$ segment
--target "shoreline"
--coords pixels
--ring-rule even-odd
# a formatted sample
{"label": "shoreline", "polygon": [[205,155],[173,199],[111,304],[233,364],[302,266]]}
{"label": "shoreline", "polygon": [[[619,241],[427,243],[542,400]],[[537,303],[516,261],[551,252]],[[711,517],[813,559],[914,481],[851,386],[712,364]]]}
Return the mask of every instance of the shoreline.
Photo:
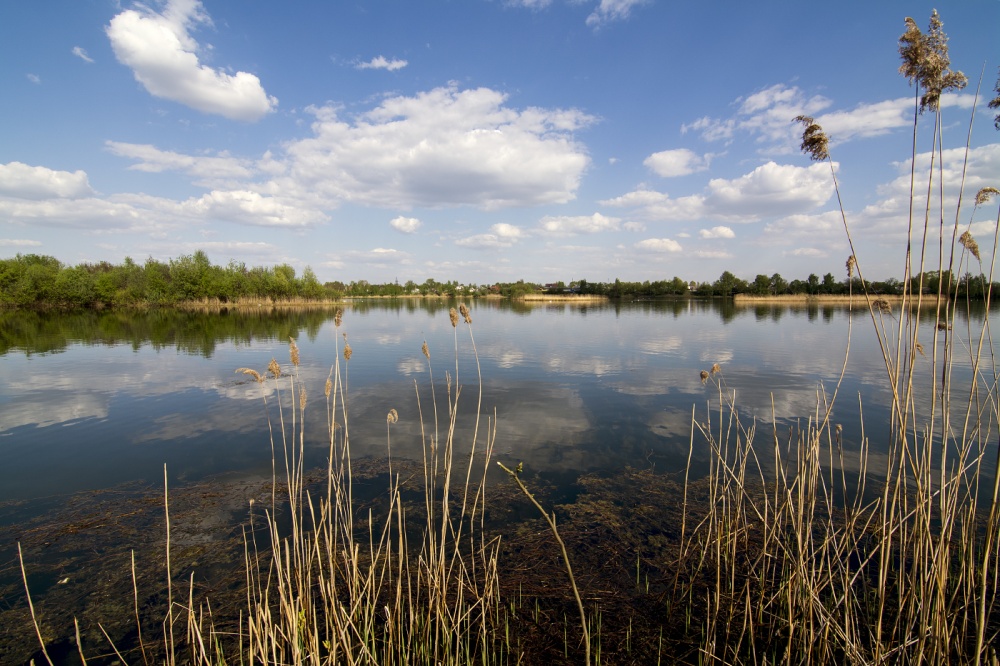
{"label": "shoreline", "polygon": [[[868,306],[865,294],[819,294],[815,295],[803,294],[759,295],[743,294],[737,294],[732,298],[735,305],[776,304],[802,304],[811,305],[815,304],[850,305]],[[881,301],[893,305],[903,304],[903,295],[871,295],[870,298],[873,304],[877,301]],[[938,302],[937,295],[924,295],[921,302],[922,307],[936,306]],[[911,305],[916,306],[916,297],[911,295],[906,298]],[[942,299],[942,303],[947,301]]]}
{"label": "shoreline", "polygon": [[512,301],[537,302],[586,303],[605,302],[609,300],[608,296],[593,294],[541,294],[531,293],[516,297],[511,298]]}

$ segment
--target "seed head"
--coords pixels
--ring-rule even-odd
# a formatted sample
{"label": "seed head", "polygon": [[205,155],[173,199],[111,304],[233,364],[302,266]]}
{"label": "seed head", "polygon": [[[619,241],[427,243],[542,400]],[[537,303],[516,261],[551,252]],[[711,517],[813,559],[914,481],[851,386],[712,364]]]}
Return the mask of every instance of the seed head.
{"label": "seed head", "polygon": [[235,372],[250,375],[257,383],[263,383],[264,377],[260,373],[255,370],[248,368],[238,368]]}
{"label": "seed head", "polygon": [[1000,195],[1000,190],[994,187],[984,187],[978,191],[975,200],[975,205],[982,205],[989,202],[993,195]]}
{"label": "seed head", "polygon": [[272,358],[268,366],[268,371],[275,379],[279,378],[281,374],[281,370],[279,365],[276,360]]}
{"label": "seed head", "polygon": [[336,308],[334,315],[334,320],[335,326],[338,330],[342,323],[343,311],[341,308]]}
{"label": "seed head", "polygon": [[702,370],[700,373],[700,377],[701,381],[704,385],[708,380],[711,374],[707,371]]}
{"label": "seed head", "polygon": [[290,337],[290,347],[289,345],[290,353],[290,359],[293,366],[298,367],[300,362],[299,348],[297,346],[294,339]]}
{"label": "seed head", "polygon": [[465,323],[471,325],[472,321],[469,308],[464,304],[460,304],[459,309]]}
{"label": "seed head", "polygon": [[449,317],[451,324],[453,328],[457,326],[458,320],[458,314],[455,308],[451,308],[449,312]]}
{"label": "seed head", "polygon": [[429,360],[430,359],[430,355],[428,346],[425,340],[422,345],[421,350],[422,354]]}
{"label": "seed head", "polygon": [[350,345],[345,342],[345,346],[343,352],[345,360],[349,361],[353,353]]}
{"label": "seed head", "polygon": [[905,19],[906,28],[899,40],[899,51],[902,61],[899,70],[901,74],[924,90],[919,107],[920,114],[926,109],[938,111],[941,94],[945,91],[963,89],[968,81],[963,72],[951,72],[947,45],[948,39],[943,30],[943,24],[935,9],[930,18],[928,33],[923,34],[910,16]]}
{"label": "seed head", "polygon": [[710,370],[710,374],[713,375],[718,374],[716,373],[721,373],[721,367],[718,363],[714,363]]}
{"label": "seed head", "polygon": [[978,260],[981,261],[980,256],[980,252],[978,244],[969,231],[964,231],[959,238],[960,243]]}
{"label": "seed head", "polygon": [[300,410],[304,411],[307,401],[307,395],[305,387],[301,386],[300,388],[299,397]]}
{"label": "seed head", "polygon": [[847,274],[849,279],[853,277],[853,275],[856,265],[856,259],[853,254],[847,259],[846,264]]}
{"label": "seed head", "polygon": [[326,380],[324,387],[324,394],[328,399],[332,391],[332,382],[329,376]]}
{"label": "seed head", "polygon": [[390,409],[387,415],[387,424],[395,424],[398,420],[398,412],[394,409]]}
{"label": "seed head", "polygon": [[915,350],[921,354],[921,356],[926,356],[924,349],[922,345],[919,341],[915,341]]}
{"label": "seed head", "polygon": [[798,115],[792,121],[801,123],[804,127],[800,149],[814,161],[821,161],[829,158],[828,145],[829,141],[827,136],[820,125],[816,123],[812,117],[803,115]]}

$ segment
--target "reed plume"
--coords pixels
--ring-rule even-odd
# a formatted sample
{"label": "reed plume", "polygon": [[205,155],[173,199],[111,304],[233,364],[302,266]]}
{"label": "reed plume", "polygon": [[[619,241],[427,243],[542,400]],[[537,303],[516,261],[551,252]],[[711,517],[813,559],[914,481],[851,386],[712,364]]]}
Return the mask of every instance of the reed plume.
{"label": "reed plume", "polygon": [[798,115],[792,121],[802,123],[805,127],[800,148],[806,154],[814,161],[822,161],[829,158],[829,152],[828,148],[829,141],[828,137],[821,127],[812,117],[804,115]]}
{"label": "reed plume", "polygon": [[947,43],[948,39],[943,30],[943,23],[935,9],[930,17],[928,33],[922,33],[911,16],[905,19],[906,30],[899,40],[899,51],[902,63],[899,67],[899,72],[925,92],[920,99],[919,110],[921,114],[925,110],[938,111],[941,93],[950,90],[960,90],[966,86],[967,78],[961,71],[950,71],[950,60]]}
{"label": "reed plume", "polygon": [[976,259],[981,261],[979,245],[972,235],[969,231],[964,231],[959,238],[959,241]]}
{"label": "reed plume", "polygon": [[[993,195],[1000,195],[1000,190],[994,187],[984,187],[977,192],[975,199],[975,204],[978,206],[989,202]],[[1000,101],[999,97],[997,101]]]}

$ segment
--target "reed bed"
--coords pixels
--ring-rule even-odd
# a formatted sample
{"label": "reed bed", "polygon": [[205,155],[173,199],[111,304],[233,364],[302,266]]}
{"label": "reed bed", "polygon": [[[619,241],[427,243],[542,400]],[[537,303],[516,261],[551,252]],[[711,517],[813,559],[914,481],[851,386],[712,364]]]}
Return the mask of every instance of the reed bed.
{"label": "reed bed", "polygon": [[[996,261],[998,212],[991,257],[984,258],[963,214],[964,178],[957,195],[945,192],[941,162],[941,93],[965,87],[966,77],[950,69],[947,41],[936,11],[925,34],[911,18],[900,41],[901,71],[916,86],[913,162],[917,161],[919,116],[932,113],[931,165],[924,177],[912,170],[909,233],[903,283],[906,287],[896,314],[868,290],[843,203],[840,210],[852,255],[845,262],[849,277],[861,277],[861,313],[869,320],[881,346],[884,376],[891,393],[891,422],[862,434],[861,446],[848,453],[831,415],[839,384],[817,398],[817,408],[802,427],[782,437],[775,423],[765,445],[758,423],[744,419],[718,367],[701,376],[718,387],[718,410],[696,421],[692,432],[712,448],[708,513],[693,525],[685,525],[673,600],[703,622],[700,654],[705,663],[793,663],[900,664],[997,663],[1000,617],[997,603],[1000,526],[1000,453],[997,448],[1000,395],[989,318],[989,294],[983,311],[958,301],[946,279],[935,294],[925,295],[922,282],[913,288],[908,277],[931,269],[949,275],[977,269],[985,284],[992,282]],[[829,162],[839,201],[840,194],[825,132],[812,118],[801,117],[803,151],[815,160]],[[974,195],[974,211],[987,204],[997,191],[987,186]],[[870,436],[885,455],[878,467],[872,462]],[[931,303],[935,317],[920,316],[918,309]],[[968,380],[957,370],[962,363],[969,369]],[[955,317],[961,307],[969,317]]]}

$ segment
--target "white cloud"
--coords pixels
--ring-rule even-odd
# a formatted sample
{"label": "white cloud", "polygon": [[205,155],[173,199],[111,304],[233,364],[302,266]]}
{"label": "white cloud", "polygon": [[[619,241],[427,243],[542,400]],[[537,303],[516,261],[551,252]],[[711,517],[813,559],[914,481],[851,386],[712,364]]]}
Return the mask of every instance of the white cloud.
{"label": "white cloud", "polygon": [[830,100],[820,95],[807,96],[799,87],[775,84],[738,100],[739,106],[735,116],[725,119],[703,117],[689,124],[682,125],[681,132],[697,131],[707,141],[729,140],[738,131],[757,136],[759,141],[771,143],[767,150],[787,153],[793,152],[798,143],[795,139],[798,129],[791,120],[798,115],[815,116],[831,104]]}
{"label": "white cloud", "polygon": [[701,238],[710,239],[717,239],[721,238],[728,239],[734,238],[735,234],[731,228],[726,226],[716,226],[709,229],[704,229],[700,230],[699,234]]}
{"label": "white cloud", "polygon": [[598,6],[586,19],[586,25],[598,28],[608,23],[615,21],[624,20],[628,18],[633,8],[646,3],[649,0],[601,0]]}
{"label": "white cloud", "polygon": [[595,213],[590,216],[544,216],[539,223],[539,229],[543,234],[557,236],[568,236],[587,233],[596,233],[606,231],[617,231],[620,227],[621,220],[617,218],[607,217],[599,213]]}
{"label": "white cloud", "polygon": [[735,179],[711,179],[702,193],[672,199],[668,194],[646,189],[639,189],[613,199],[601,201],[602,205],[634,208],[649,219],[662,220],[693,220],[711,218],[740,223],[757,221],[764,217],[787,215],[813,209],[826,203],[832,195],[833,187],[827,163],[818,163],[803,167],[768,162]]}
{"label": "white cloud", "polygon": [[272,182],[268,187],[287,196],[321,196],[328,200],[400,208],[472,205],[483,209],[563,203],[573,199],[589,159],[582,145],[578,144],[571,133],[589,125],[596,119],[577,110],[529,108],[520,111],[504,106],[506,95],[486,88],[461,91],[454,87],[439,88],[410,97],[396,97],[384,100],[378,107],[349,121],[340,118],[333,107],[310,108],[317,118],[312,127],[315,136],[288,144],[289,177]]}
{"label": "white cloud", "polygon": [[691,253],[694,258],[707,259],[729,259],[734,256],[728,251],[716,250],[699,250]]}
{"label": "white cloud", "polygon": [[356,69],[384,69],[389,71],[393,71],[404,68],[408,65],[408,61],[399,59],[388,60],[384,56],[380,55],[369,61],[360,63],[356,65]]}
{"label": "white cloud", "polygon": [[205,113],[216,114],[230,119],[250,122],[258,120],[277,106],[277,99],[266,94],[257,76],[242,71],[231,74],[201,64],[198,57],[199,45],[190,34],[191,29],[201,24],[211,25],[211,20],[199,0],[169,0],[161,15],[143,6],[121,12],[112,19],[106,31],[117,59],[132,70],[135,77],[151,95],[180,103]]}
{"label": "white cloud", "polygon": [[810,237],[832,237],[838,233],[843,234],[843,225],[840,211],[827,211],[819,214],[795,214],[783,217],[765,225],[763,232],[771,236],[768,242],[774,242],[783,238]]}
{"label": "white cloud", "polygon": [[827,202],[834,192],[828,164],[818,163],[805,167],[767,163],[734,180],[712,179],[709,183],[706,200],[709,208],[718,214],[729,215],[749,215],[755,218],[784,214],[817,207]]}
{"label": "white cloud", "polygon": [[131,203],[100,200],[95,198],[67,199],[56,198],[40,200],[14,199],[0,197],[0,217],[11,223],[53,227],[67,227],[98,231],[116,230],[134,228],[139,225],[151,226],[155,224]]}
{"label": "white cloud", "polygon": [[195,217],[227,221],[254,226],[279,227],[303,227],[315,225],[326,220],[327,216],[320,211],[302,208],[284,202],[274,197],[263,196],[257,192],[242,190],[232,191],[213,191],[197,199],[189,199],[180,205],[181,210]]}
{"label": "white cloud", "polygon": [[167,171],[180,171],[197,178],[211,182],[220,180],[249,178],[254,172],[253,166],[249,161],[232,157],[224,153],[217,156],[191,156],[169,151],[164,151],[147,144],[133,144],[106,140],[105,144],[109,151],[117,156],[138,160],[137,164],[131,165],[129,169],[143,172],[156,173]]}
{"label": "white cloud", "polygon": [[80,169],[74,172],[58,171],[39,166],[30,166],[16,161],[4,165],[0,163],[0,196],[16,197],[21,199],[40,200],[56,198],[65,198],[72,199],[89,196],[92,192],[86,173]]}
{"label": "white cloud", "polygon": [[631,221],[623,224],[622,227],[624,230],[634,232],[641,232],[646,230],[646,225],[640,222]]}
{"label": "white cloud", "polygon": [[[914,99],[910,97],[861,104],[850,110],[824,111],[832,105],[832,101],[821,95],[808,95],[796,86],[774,84],[737,101],[737,112],[730,118],[703,117],[681,126],[681,133],[696,132],[706,141],[729,141],[739,131],[756,137],[765,151],[784,154],[796,152],[801,140],[801,126],[791,121],[797,116],[805,115],[814,117],[827,133],[833,144],[859,138],[878,136],[900,128],[912,126]],[[942,96],[941,107],[972,108],[973,95],[947,93]]]}
{"label": "white cloud", "polygon": [[417,218],[398,216],[390,221],[390,225],[397,230],[403,233],[411,234],[416,232],[422,225],[421,221]]}
{"label": "white cloud", "polygon": [[33,73],[29,73],[25,75],[29,81],[34,84],[40,84],[41,80],[39,76]]}
{"label": "white cloud", "polygon": [[672,239],[662,238],[651,238],[639,242],[635,244],[636,248],[643,251],[658,253],[671,253],[680,252],[682,249],[681,245]]}
{"label": "white cloud", "polygon": [[798,248],[788,253],[793,256],[808,257],[823,257],[827,256],[827,253],[815,248],[809,247],[805,247],[801,248]]}
{"label": "white cloud", "polygon": [[85,49],[79,46],[74,46],[72,50],[72,54],[88,63],[94,63],[94,61],[87,53]]}
{"label": "white cloud", "polygon": [[688,149],[675,149],[658,152],[651,155],[644,160],[643,164],[660,176],[665,178],[682,176],[705,170],[710,166],[710,155],[700,156]]}
{"label": "white cloud", "polygon": [[344,256],[348,263],[363,263],[378,266],[386,266],[392,264],[408,264],[410,261],[410,254],[394,249],[377,247],[370,251],[350,251],[345,253]]}
{"label": "white cloud", "polygon": [[0,247],[34,247],[43,245],[40,241],[21,239],[0,239]]}
{"label": "white cloud", "polygon": [[[971,210],[975,193],[985,186],[996,186],[997,176],[1000,171],[1000,142],[969,149],[967,160],[965,148],[946,149],[942,152],[940,163],[935,162],[935,182],[932,207],[938,207],[938,182],[943,186],[946,210],[954,211],[959,192],[964,185],[964,210]],[[896,178],[878,188],[880,200],[868,205],[859,213],[848,217],[848,221],[852,226],[863,225],[894,239],[906,234],[911,199],[910,190],[911,160],[905,160],[894,165],[898,174]],[[915,179],[918,185],[913,196],[913,210],[922,212],[926,207],[925,193],[931,156],[929,152],[917,155]],[[922,213],[918,213],[921,225],[923,217]]]}
{"label": "white cloud", "polygon": [[478,249],[503,248],[510,247],[520,240],[525,234],[519,227],[505,223],[498,223],[491,226],[490,233],[480,234],[457,240],[455,245]]}

